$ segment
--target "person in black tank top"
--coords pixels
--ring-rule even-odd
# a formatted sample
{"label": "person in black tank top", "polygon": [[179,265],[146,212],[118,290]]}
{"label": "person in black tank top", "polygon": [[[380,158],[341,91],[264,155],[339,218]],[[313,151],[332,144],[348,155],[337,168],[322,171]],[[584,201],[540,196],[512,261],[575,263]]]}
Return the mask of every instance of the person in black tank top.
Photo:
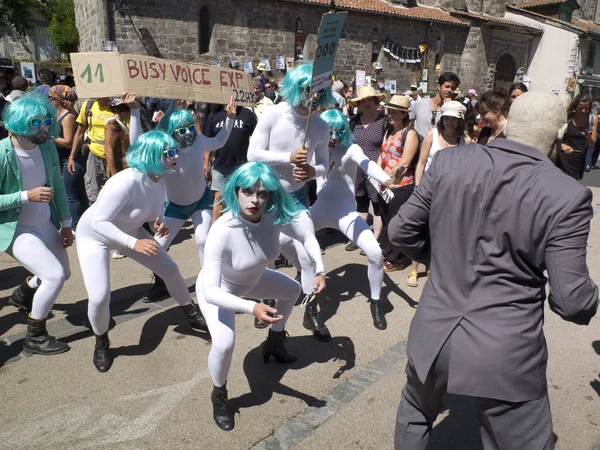
{"label": "person in black tank top", "polygon": [[568,175],[578,180],[583,178],[585,166],[585,156],[588,147],[594,147],[596,142],[598,121],[597,116],[591,115],[591,124],[590,119],[591,98],[586,94],[580,94],[573,99],[569,106],[567,111],[568,119],[568,125],[560,148],[558,152],[558,157],[557,166]]}
{"label": "person in black tank top", "polygon": [[73,174],[69,173],[67,168],[67,164],[76,130],[77,126],[76,119],[76,115],[73,111],[73,102],[77,100],[76,94],[68,86],[62,85],[51,86],[48,95],[51,102],[58,110],[58,121],[61,125],[60,134],[54,141],[58,151],[64,183],[67,195],[69,205],[69,209],[72,219],[72,228],[75,232],[80,216],[85,212],[89,204],[85,189],[84,176],[86,163],[84,157],[79,154],[75,159],[75,170]]}

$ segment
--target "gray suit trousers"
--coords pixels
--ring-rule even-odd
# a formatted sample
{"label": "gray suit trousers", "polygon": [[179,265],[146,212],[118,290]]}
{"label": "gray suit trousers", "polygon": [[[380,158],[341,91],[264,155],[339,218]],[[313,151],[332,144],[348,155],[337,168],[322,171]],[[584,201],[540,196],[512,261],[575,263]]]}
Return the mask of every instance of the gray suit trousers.
{"label": "gray suit trousers", "polygon": [[[543,398],[527,402],[513,403],[488,398],[474,397],[476,403],[480,424],[480,431],[484,450],[554,450],[554,443],[551,414],[547,393]],[[395,433],[395,450],[426,450],[433,424],[442,408],[444,394],[447,390],[450,353],[450,337],[443,346],[424,383],[420,382],[414,368],[409,361],[406,368],[407,380],[398,410]]]}

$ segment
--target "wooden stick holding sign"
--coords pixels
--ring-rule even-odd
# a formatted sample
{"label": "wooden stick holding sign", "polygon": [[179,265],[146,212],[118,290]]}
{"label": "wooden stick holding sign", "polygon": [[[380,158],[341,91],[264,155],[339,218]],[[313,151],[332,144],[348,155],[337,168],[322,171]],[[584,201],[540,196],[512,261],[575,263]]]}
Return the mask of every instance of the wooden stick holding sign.
{"label": "wooden stick holding sign", "polygon": [[341,32],[347,16],[347,12],[340,12],[330,11],[322,16],[322,18],[319,29],[319,33],[313,66],[312,78],[310,91],[311,99],[309,110],[309,114],[302,148],[305,148],[307,138],[310,125],[313,107],[316,95],[321,90],[331,87],[332,83],[332,77],[335,57]]}
{"label": "wooden stick holding sign", "polygon": [[123,54],[116,52],[91,52],[89,53],[74,53],[70,55],[79,98],[93,98],[117,96],[125,92],[134,92],[139,96],[198,101],[221,104],[228,104],[232,96],[239,105],[254,106],[254,97],[251,76],[241,71],[208,65],[168,60],[141,55]]}

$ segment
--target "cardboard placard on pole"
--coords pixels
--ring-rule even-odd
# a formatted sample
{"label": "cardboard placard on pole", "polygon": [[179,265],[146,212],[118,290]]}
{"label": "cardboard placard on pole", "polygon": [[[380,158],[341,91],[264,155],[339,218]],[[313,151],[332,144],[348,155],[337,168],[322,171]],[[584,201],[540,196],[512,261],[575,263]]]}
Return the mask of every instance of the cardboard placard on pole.
{"label": "cardboard placard on pole", "polygon": [[199,101],[222,104],[228,104],[232,96],[239,105],[253,105],[254,99],[251,76],[240,71],[202,64],[174,61],[141,55],[121,54],[114,52],[91,52],[87,53],[71,53],[71,60],[78,96],[82,98],[92,98],[118,96],[127,91],[132,92],[139,96]]}
{"label": "cardboard placard on pole", "polygon": [[311,94],[315,93],[332,85],[332,73],[340,35],[347,16],[347,12],[330,12],[323,15],[319,30],[318,42],[313,65],[312,81],[311,86]]}

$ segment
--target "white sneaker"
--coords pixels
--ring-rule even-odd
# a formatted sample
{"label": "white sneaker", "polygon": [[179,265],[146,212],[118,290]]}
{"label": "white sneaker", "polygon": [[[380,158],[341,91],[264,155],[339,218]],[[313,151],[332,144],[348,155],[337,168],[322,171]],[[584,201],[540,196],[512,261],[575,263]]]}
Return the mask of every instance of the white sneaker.
{"label": "white sneaker", "polygon": [[112,253],[112,258],[115,259],[122,259],[126,257],[126,256],[121,253],[117,250],[113,250]]}

